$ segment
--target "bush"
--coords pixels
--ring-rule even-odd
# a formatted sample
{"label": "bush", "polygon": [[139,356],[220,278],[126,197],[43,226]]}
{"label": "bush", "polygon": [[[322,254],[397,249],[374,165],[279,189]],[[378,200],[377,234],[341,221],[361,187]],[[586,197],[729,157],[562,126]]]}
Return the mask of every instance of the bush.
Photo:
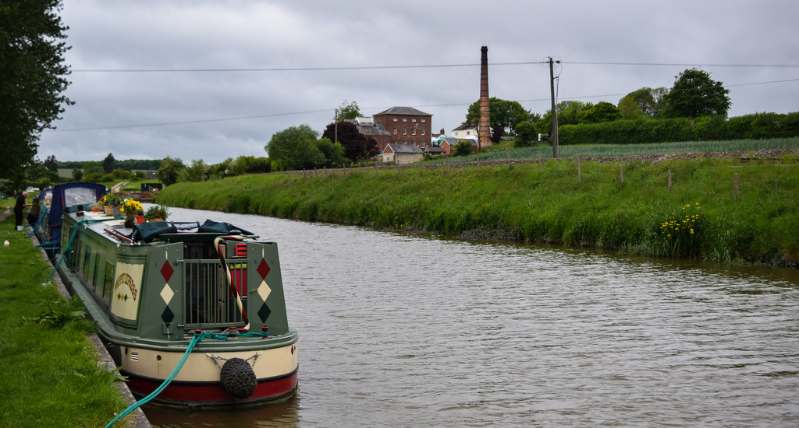
{"label": "bush", "polygon": [[472,146],[471,142],[467,140],[461,140],[456,143],[453,149],[453,155],[458,156],[463,156],[471,154],[471,150]]}
{"label": "bush", "polygon": [[774,138],[789,138],[799,136],[799,111],[790,114],[759,113],[726,119],[722,116],[706,116],[693,119],[687,118],[678,118],[657,120],[643,118],[632,120],[622,120],[593,124],[559,126],[559,143],[563,145],[592,144],[636,144],[691,141],[707,141]]}

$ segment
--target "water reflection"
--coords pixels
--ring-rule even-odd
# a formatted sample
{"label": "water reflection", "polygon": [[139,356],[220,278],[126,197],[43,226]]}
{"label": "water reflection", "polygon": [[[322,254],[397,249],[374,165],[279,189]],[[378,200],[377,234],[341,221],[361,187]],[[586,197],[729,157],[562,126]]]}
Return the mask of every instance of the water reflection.
{"label": "water reflection", "polygon": [[175,220],[213,220],[230,222],[278,242],[290,324],[300,332],[300,389],[295,400],[267,407],[218,413],[145,410],[157,426],[314,426],[568,426],[573,425],[796,426],[799,421],[795,392],[799,386],[799,315],[797,311],[799,273],[795,270],[654,259],[558,247],[469,242],[374,231],[354,227],[303,223],[262,217],[173,209]]}

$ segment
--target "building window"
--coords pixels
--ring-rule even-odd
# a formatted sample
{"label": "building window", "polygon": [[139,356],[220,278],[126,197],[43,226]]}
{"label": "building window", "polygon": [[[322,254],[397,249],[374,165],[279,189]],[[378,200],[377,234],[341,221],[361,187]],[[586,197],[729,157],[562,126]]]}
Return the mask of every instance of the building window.
{"label": "building window", "polygon": [[403,128],[403,135],[407,135],[407,131],[406,128]]}
{"label": "building window", "polygon": [[403,122],[407,122],[407,118],[403,118]]}
{"label": "building window", "polygon": [[414,129],[416,128],[412,129],[412,135],[416,135],[416,129]]}
{"label": "building window", "polygon": [[425,119],[421,119],[421,122],[424,123],[425,123]]}
{"label": "building window", "polygon": [[425,148],[425,142],[422,141],[421,144],[421,148]]}
{"label": "building window", "polygon": [[414,119],[413,117],[412,122],[414,122],[415,124],[416,120],[415,117]]}
{"label": "building window", "polygon": [[421,130],[421,135],[425,135],[425,130],[423,127]]}
{"label": "building window", "polygon": [[393,121],[396,122],[399,120],[395,117],[394,119],[393,117]]}
{"label": "building window", "polygon": [[393,134],[396,135],[397,135],[397,132],[398,134],[397,128],[393,128]]}
{"label": "building window", "polygon": [[470,131],[466,131],[466,135],[470,135]]}

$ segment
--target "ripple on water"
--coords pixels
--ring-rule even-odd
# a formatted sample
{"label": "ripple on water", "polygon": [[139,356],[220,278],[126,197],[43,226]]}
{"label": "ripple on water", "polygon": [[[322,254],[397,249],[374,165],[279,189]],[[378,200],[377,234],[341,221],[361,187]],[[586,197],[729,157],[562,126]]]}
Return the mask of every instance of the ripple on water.
{"label": "ripple on water", "polygon": [[262,217],[173,209],[175,220],[211,219],[233,223],[279,243],[290,325],[300,332],[300,388],[296,397],[282,404],[241,412],[190,414],[147,410],[155,424],[190,426],[199,422],[229,426],[547,426],[645,425],[692,426],[799,426],[799,405],[795,397],[799,384],[799,351],[797,302],[799,278],[796,271],[649,259],[553,247],[486,244],[380,232],[355,227],[313,224]]}

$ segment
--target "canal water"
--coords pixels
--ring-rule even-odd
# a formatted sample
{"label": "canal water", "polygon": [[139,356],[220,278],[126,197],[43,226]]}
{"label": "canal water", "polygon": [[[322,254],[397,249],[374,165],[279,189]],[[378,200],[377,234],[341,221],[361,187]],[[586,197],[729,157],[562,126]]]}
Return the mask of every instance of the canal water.
{"label": "canal water", "polygon": [[174,221],[222,220],[258,233],[264,239],[278,242],[290,325],[300,332],[299,390],[295,397],[279,404],[220,412],[177,411],[147,406],[144,411],[156,427],[342,427],[365,426],[408,427],[437,426],[464,427],[501,426],[606,426],[799,427],[799,274],[796,270],[660,260],[554,247],[469,242],[378,231],[356,227],[298,222],[264,217],[172,208]]}

